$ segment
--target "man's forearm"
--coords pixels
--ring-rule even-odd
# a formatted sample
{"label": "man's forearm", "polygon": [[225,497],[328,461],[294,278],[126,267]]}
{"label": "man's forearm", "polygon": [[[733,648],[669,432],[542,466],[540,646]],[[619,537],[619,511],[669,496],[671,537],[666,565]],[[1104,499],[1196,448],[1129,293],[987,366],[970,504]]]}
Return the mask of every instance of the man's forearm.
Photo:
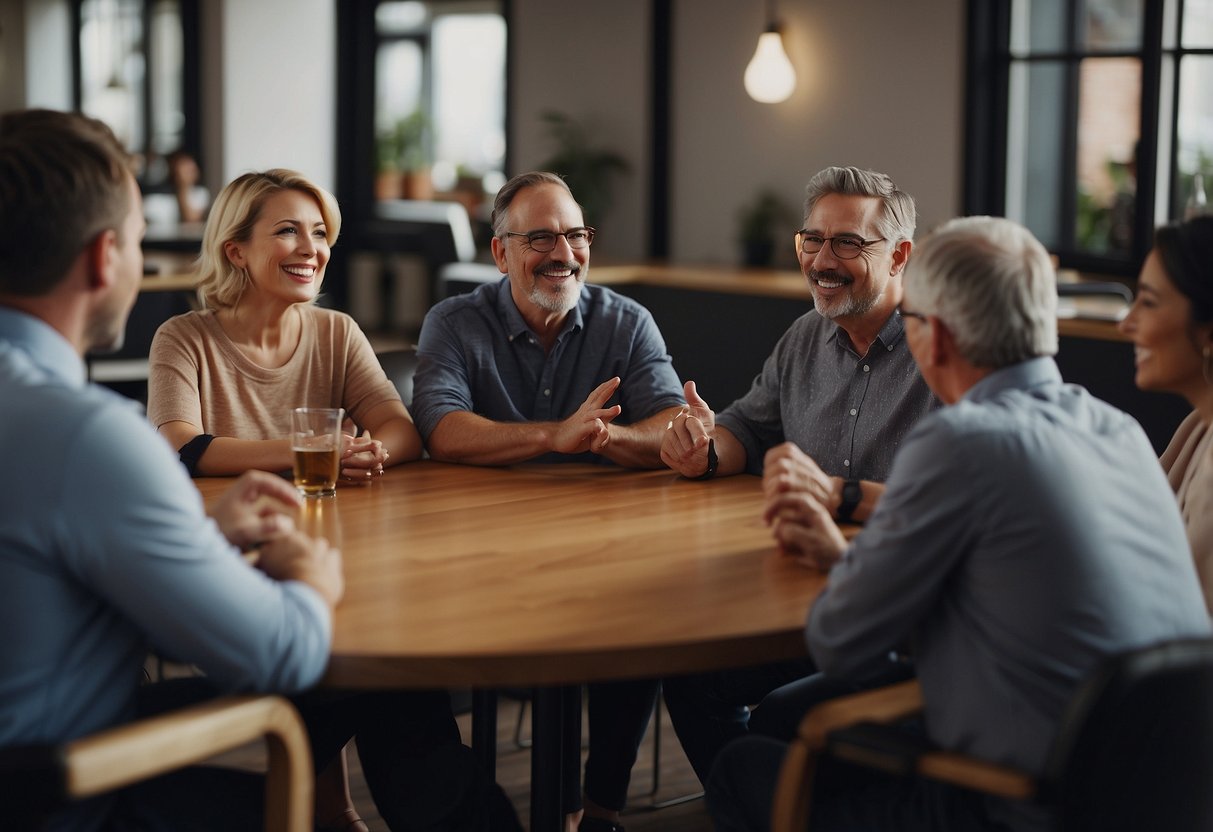
{"label": "man's forearm", "polygon": [[552,451],[552,435],[556,426],[552,423],[528,422],[495,422],[465,411],[447,413],[432,432],[426,445],[432,460],[478,465],[508,465],[525,461]]}

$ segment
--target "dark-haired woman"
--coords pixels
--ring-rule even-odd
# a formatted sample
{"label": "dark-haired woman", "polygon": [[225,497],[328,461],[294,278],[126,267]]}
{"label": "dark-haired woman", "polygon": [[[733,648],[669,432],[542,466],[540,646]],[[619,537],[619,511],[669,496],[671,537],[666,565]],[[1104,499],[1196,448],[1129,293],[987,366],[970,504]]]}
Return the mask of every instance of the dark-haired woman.
{"label": "dark-haired woman", "polygon": [[1161,227],[1140,274],[1137,297],[1119,328],[1135,343],[1135,382],[1140,389],[1178,393],[1190,402],[1194,411],[1182,422],[1160,460],[1176,493],[1208,607],[1213,614],[1213,430],[1209,430],[1213,420],[1213,216],[1200,216],[1190,220]]}

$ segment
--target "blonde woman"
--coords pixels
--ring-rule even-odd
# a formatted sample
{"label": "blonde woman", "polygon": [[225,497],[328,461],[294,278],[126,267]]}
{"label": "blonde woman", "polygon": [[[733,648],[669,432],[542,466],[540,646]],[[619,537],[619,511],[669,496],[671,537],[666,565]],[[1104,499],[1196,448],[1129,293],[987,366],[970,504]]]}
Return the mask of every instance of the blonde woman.
{"label": "blonde woman", "polygon": [[422,445],[418,432],[397,391],[382,370],[366,337],[348,315],[316,306],[331,248],[340,230],[340,213],[333,196],[294,171],[274,169],[241,176],[225,187],[214,202],[205,228],[199,268],[198,297],[203,310],[175,317],[159,327],[150,351],[148,417],[194,475],[233,475],[249,469],[280,471],[290,469],[292,462],[288,436],[291,410],[299,406],[342,407],[363,433],[346,435],[341,472],[345,479],[366,480],[382,472],[384,466],[420,458]]}
{"label": "blonde woman", "polygon": [[[290,413],[295,406],[342,407],[363,431],[360,436],[350,427],[343,446],[342,479],[364,481],[382,473],[385,466],[419,458],[421,439],[396,389],[383,372],[365,336],[350,316],[315,305],[342,219],[334,197],[293,170],[273,169],[239,176],[220,192],[208,216],[199,263],[198,298],[203,309],[170,319],[157,332],[150,351],[148,415],[154,427],[169,441],[193,476],[235,475],[250,469],[281,472],[291,468]],[[317,763],[325,765],[317,779],[316,814],[322,829],[338,832],[366,832],[349,795],[344,748],[328,761],[317,748]],[[437,719],[450,719],[449,706],[444,714],[439,703]]]}

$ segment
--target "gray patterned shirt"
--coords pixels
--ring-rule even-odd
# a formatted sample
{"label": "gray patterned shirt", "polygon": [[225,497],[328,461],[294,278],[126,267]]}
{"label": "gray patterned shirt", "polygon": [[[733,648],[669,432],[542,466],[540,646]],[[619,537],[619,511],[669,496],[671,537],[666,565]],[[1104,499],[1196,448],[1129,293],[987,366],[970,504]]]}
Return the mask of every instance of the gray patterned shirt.
{"label": "gray patterned shirt", "polygon": [[939,404],[922,378],[905,342],[903,322],[895,313],[889,317],[865,356],[857,355],[844,331],[813,309],[793,323],[764,364],[749,392],[717,415],[716,421],[739,440],[746,450],[746,469],[761,474],[765,452],[783,441],[791,441],[817,462],[827,475],[881,482],[887,478],[897,448],[916,422]]}

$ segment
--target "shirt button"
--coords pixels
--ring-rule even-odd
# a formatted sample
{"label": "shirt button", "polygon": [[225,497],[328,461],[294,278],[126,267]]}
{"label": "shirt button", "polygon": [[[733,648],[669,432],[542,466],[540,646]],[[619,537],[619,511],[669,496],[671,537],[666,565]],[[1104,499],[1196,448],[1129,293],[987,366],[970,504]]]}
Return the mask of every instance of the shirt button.
{"label": "shirt button", "polygon": [[551,392],[550,388],[544,390],[544,395],[546,396],[550,396]]}
{"label": "shirt button", "polygon": [[857,409],[851,409],[850,411],[850,415],[855,416],[857,415]]}
{"label": "shirt button", "polygon": [[848,467],[849,469],[850,463],[849,459],[845,460],[844,461],[844,467]]}
{"label": "shirt button", "polygon": [[870,372],[870,366],[865,364],[864,366],[863,364],[863,370],[865,373]]}

